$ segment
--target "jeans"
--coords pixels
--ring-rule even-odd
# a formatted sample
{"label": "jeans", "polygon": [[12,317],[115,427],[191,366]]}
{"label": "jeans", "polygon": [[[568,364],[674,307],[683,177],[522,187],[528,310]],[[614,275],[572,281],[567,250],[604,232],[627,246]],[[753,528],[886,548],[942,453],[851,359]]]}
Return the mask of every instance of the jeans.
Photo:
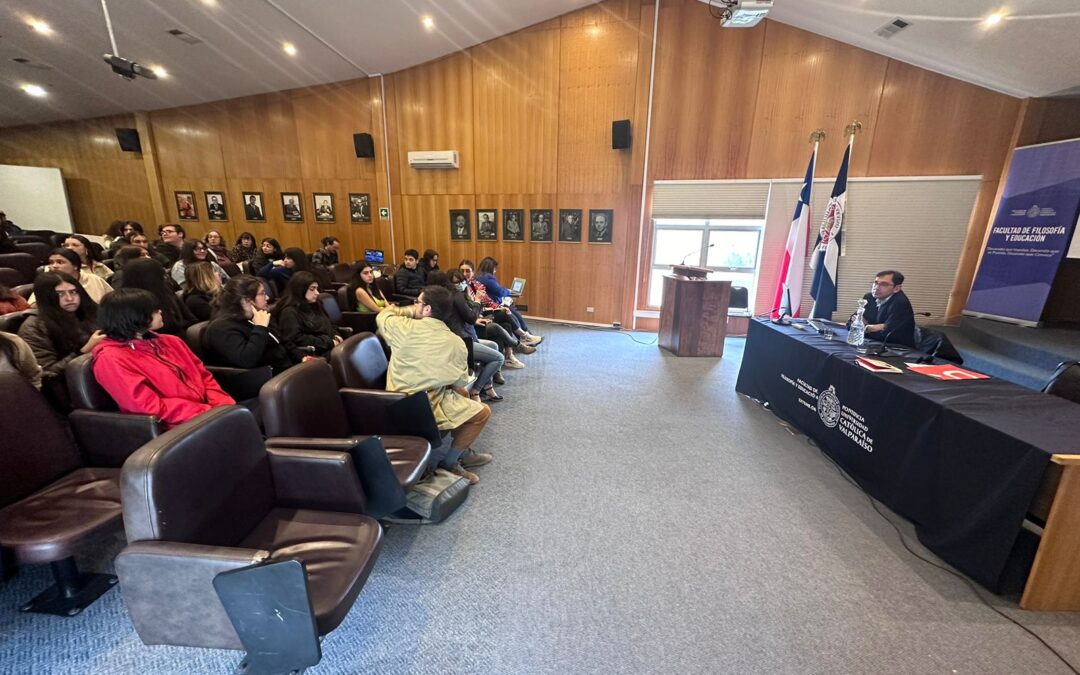
{"label": "jeans", "polygon": [[475,381],[472,386],[472,391],[479,392],[492,384],[492,379],[504,364],[505,358],[495,343],[488,340],[482,340],[473,343],[473,357],[481,365]]}
{"label": "jeans", "polygon": [[524,331],[528,333],[532,333],[531,332],[524,318],[515,306],[511,305],[509,308],[511,315],[515,318],[517,322]]}

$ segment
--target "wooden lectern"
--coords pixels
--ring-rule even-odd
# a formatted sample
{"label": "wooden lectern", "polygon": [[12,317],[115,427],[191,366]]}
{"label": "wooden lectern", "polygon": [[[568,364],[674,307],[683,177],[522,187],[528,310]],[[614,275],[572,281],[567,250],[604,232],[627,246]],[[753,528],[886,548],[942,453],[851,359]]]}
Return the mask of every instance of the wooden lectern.
{"label": "wooden lectern", "polygon": [[723,353],[731,289],[731,281],[706,279],[709,269],[678,265],[673,267],[673,273],[663,277],[663,293],[658,341],[660,347],[668,350],[677,356],[706,356],[721,357]]}

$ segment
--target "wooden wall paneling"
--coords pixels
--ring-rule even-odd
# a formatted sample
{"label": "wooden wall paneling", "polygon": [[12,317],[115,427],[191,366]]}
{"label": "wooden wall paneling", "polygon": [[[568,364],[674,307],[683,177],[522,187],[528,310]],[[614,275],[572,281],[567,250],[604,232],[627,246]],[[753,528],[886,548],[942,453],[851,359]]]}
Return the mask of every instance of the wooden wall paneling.
{"label": "wooden wall paneling", "polygon": [[637,21],[641,13],[642,0],[605,0],[561,16],[561,27],[566,28],[571,28],[615,22]]}
{"label": "wooden wall paneling", "polygon": [[[709,7],[699,2],[671,7],[665,2],[661,6],[655,81],[650,176],[651,180],[740,178],[746,175],[754,126],[755,105],[766,30],[764,26],[746,30],[724,29],[709,13]],[[642,58],[648,58],[648,53],[643,51]]]}
{"label": "wooden wall paneling", "polygon": [[[379,219],[377,209],[373,216],[377,225],[378,239],[387,261],[399,262],[404,247],[397,237],[397,224],[400,218],[400,206],[401,173],[397,137],[397,108],[395,90],[395,82],[393,77],[372,78],[372,96],[385,110],[386,135],[383,161],[378,161],[377,171],[378,179],[379,202],[390,209],[390,217],[386,221]],[[382,147],[383,139],[381,135],[377,141],[377,148]]]}
{"label": "wooden wall paneling", "polygon": [[964,244],[946,309],[946,318],[957,316],[963,312],[983,249],[984,236],[988,233],[997,201],[998,190],[1001,182],[996,175],[982,180],[973,207]]}
{"label": "wooden wall paneling", "polygon": [[[471,57],[465,53],[459,53],[394,74],[399,178],[398,185],[402,195],[429,194],[470,194],[474,192],[473,113],[473,72]],[[459,169],[417,170],[408,167],[407,152],[422,150],[455,150],[459,152]]]}
{"label": "wooden wall paneling", "polygon": [[[631,215],[626,207],[629,191],[604,194],[560,194],[554,219],[558,219],[558,209],[582,209],[582,243],[555,242],[555,265],[553,283],[555,294],[553,298],[555,317],[584,322],[607,324],[621,320],[624,279],[627,268],[623,249],[619,244],[624,238]],[[613,244],[587,244],[587,222],[589,209],[614,209]],[[557,221],[555,227],[555,239],[559,238]],[[586,307],[592,307],[594,311],[589,314]]]}
{"label": "wooden wall paneling", "polygon": [[135,121],[140,140],[142,161],[148,192],[148,196],[154,216],[154,222],[160,223],[165,222],[166,214],[166,201],[162,189],[162,184],[156,146],[153,133],[153,127],[148,114],[144,112],[135,113]]}
{"label": "wooden wall paneling", "polygon": [[[225,178],[226,174],[220,136],[221,112],[217,104],[150,112],[150,117],[158,159],[158,165],[163,182],[173,177],[206,177]],[[166,194],[166,204],[170,197]]]}
{"label": "wooden wall paneling", "polygon": [[296,126],[291,97],[283,92],[235,99],[221,104],[220,127],[221,146],[227,175],[231,178],[249,177],[268,178],[278,177],[296,179],[302,177]]}
{"label": "wooden wall paneling", "polygon": [[[233,240],[243,231],[252,232],[258,241],[265,237],[272,237],[277,239],[283,248],[294,246],[302,248],[306,251],[314,250],[310,239],[309,226],[313,220],[313,214],[309,203],[311,195],[304,190],[304,181],[292,178],[229,178],[227,182],[228,186],[228,197],[231,203],[241,207],[237,216],[231,215],[230,227],[236,231]],[[280,196],[280,192],[302,192],[304,223],[284,223]],[[262,192],[265,223],[246,222],[242,208],[242,194],[244,191]]]}
{"label": "wooden wall paneling", "polygon": [[[476,201],[474,195],[401,195],[398,264],[405,250],[411,248],[422,254],[425,249],[430,248],[439,252],[441,268],[443,259],[453,264],[465,257],[476,260],[477,252],[475,213]],[[466,209],[473,213],[470,218],[472,239],[466,242],[451,242],[449,214],[450,209]]]}
{"label": "wooden wall paneling", "polygon": [[[876,126],[880,133],[874,134],[872,147],[869,151],[868,176],[976,175],[995,177],[1000,173],[1020,105],[1020,100],[897,61],[889,60]],[[868,149],[862,142],[862,152]]]}
{"label": "wooden wall paneling", "polygon": [[736,122],[754,126],[746,178],[782,178],[804,176],[808,156],[805,149],[809,133],[822,127],[828,135],[819,152],[819,175],[836,175],[846,146],[845,127],[854,119],[863,123],[849,169],[850,176],[866,176],[879,104],[888,61],[886,57],[766,19],[764,54],[754,115]]}
{"label": "wooden wall paneling", "polygon": [[1057,99],[1039,99],[1042,109],[1040,113],[1040,121],[1035,143],[1044,143],[1080,137],[1080,98],[1059,98]]}
{"label": "wooden wall paneling", "polygon": [[329,178],[374,180],[376,174],[375,165],[381,158],[378,152],[375,159],[356,157],[353,140],[354,133],[369,133],[381,143],[381,119],[376,121],[373,116],[368,79],[299,90],[291,97],[298,145],[301,174],[304,178]]}
{"label": "wooden wall paneling", "polygon": [[[338,237],[342,245],[340,260],[350,262],[362,258],[364,248],[380,248],[376,239],[374,222],[377,218],[377,212],[373,213],[372,223],[351,223],[348,200],[349,192],[368,193],[374,197],[376,187],[373,180],[342,179],[319,178],[315,179],[305,178],[303,182],[306,205],[304,229],[306,240],[310,243],[309,253],[319,247],[323,237],[328,236]],[[333,203],[335,215],[335,222],[327,223],[316,221],[314,217],[314,208],[312,195],[316,192],[333,194]],[[306,217],[310,212],[311,218]]]}
{"label": "wooden wall paneling", "polygon": [[475,189],[477,193],[550,193],[556,190],[557,167],[560,53],[560,30],[521,32],[471,48],[473,60]]}

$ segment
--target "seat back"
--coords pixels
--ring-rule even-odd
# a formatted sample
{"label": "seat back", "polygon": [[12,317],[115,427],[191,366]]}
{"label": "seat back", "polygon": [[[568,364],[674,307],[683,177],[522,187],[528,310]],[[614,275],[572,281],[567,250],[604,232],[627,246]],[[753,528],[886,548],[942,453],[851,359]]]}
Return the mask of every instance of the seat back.
{"label": "seat back", "polygon": [[729,305],[729,309],[748,309],[749,302],[748,289],[744,287],[732,286],[730,296]]}
{"label": "seat back", "polygon": [[334,294],[321,292],[318,297],[320,303],[326,312],[332,323],[336,326],[342,324],[342,311]]}
{"label": "seat back", "polygon": [[350,302],[350,299],[347,287],[337,288],[335,295],[335,298],[341,312],[356,311],[355,302]]}
{"label": "seat back", "polygon": [[102,411],[115,411],[119,410],[117,403],[97,381],[93,372],[93,354],[84,354],[72,360],[64,371],[72,404],[75,408]]}
{"label": "seat back", "polygon": [[50,252],[53,250],[49,244],[42,241],[22,241],[16,242],[16,246],[20,252],[24,252],[33,256],[38,265],[42,265],[46,263]]}
{"label": "seat back", "polygon": [[24,278],[23,272],[9,267],[0,267],[0,285],[12,287],[27,284]]}
{"label": "seat back", "polygon": [[211,410],[155,438],[131,455],[125,463],[121,475],[121,496],[127,541],[155,540],[216,546],[235,546],[262,520],[274,505],[275,495],[268,459],[259,429],[251,412],[241,406],[223,406]]}
{"label": "seat back", "polygon": [[346,412],[330,367],[326,362],[320,359],[314,359],[297,365],[274,377],[261,387],[259,394],[260,412],[267,437],[294,436],[324,438],[343,438],[350,435],[350,428]]}
{"label": "seat back", "polygon": [[33,293],[33,283],[28,283],[11,287],[12,292],[13,292],[28,300]]}
{"label": "seat back", "polygon": [[1059,365],[1042,390],[1046,393],[1055,395],[1080,404],[1080,364],[1076,361],[1066,361]]}
{"label": "seat back", "polygon": [[0,480],[0,508],[17,501],[82,466],[82,460],[62,421],[50,406],[42,394],[18,373],[0,373],[0,410],[6,411],[0,418]]}
{"label": "seat back", "polygon": [[396,293],[396,289],[393,277],[385,275],[375,279],[375,284],[382,294],[385,299],[390,303],[394,303]]}
{"label": "seat back", "polygon": [[338,263],[332,266],[331,271],[334,277],[334,281],[347,284],[350,282],[353,274],[353,267],[347,263]]}
{"label": "seat back", "polygon": [[333,349],[330,358],[331,367],[338,385],[343,388],[353,388],[385,390],[388,361],[381,342],[373,333],[368,332],[351,336]]}
{"label": "seat back", "polygon": [[0,268],[10,268],[16,270],[22,275],[22,280],[18,283],[29,283],[33,282],[36,275],[36,269],[38,265],[34,256],[28,253],[22,252],[14,253],[0,254]]}
{"label": "seat back", "polygon": [[24,321],[30,316],[36,314],[35,308],[21,311],[9,313],[4,315],[0,315],[0,331],[12,333],[17,333]]}
{"label": "seat back", "polygon": [[210,321],[202,321],[189,326],[185,333],[184,338],[185,342],[195,355],[201,360],[205,361],[204,336]]}

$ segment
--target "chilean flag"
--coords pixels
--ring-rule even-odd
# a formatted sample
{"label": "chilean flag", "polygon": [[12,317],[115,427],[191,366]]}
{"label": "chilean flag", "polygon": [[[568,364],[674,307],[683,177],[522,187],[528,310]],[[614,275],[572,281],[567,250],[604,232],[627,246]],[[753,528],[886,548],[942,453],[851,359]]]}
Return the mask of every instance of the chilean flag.
{"label": "chilean flag", "polygon": [[802,188],[794,213],[780,270],[779,279],[773,304],[774,310],[773,317],[788,315],[792,317],[800,317],[805,261],[809,227],[811,216],[811,194],[816,161],[816,147],[810,159]]}
{"label": "chilean flag", "polygon": [[843,218],[846,202],[848,168],[852,142],[849,142],[821,225],[815,251],[810,263],[814,273],[811,289],[811,294],[815,301],[811,313],[811,318],[820,318],[830,320],[837,304],[838,268]]}

